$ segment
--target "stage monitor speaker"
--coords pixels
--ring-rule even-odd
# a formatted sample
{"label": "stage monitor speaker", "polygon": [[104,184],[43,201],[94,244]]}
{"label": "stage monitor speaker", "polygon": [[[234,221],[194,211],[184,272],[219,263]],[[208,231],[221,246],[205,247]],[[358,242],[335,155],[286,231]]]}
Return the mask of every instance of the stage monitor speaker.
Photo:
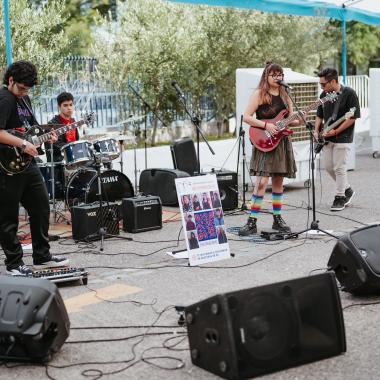
{"label": "stage monitor speaker", "polygon": [[182,139],[174,141],[174,142],[170,147],[172,155],[173,162],[174,168],[188,173],[192,177],[197,171],[197,156],[195,148],[194,142],[191,138],[187,137]]}
{"label": "stage monitor speaker", "polygon": [[158,196],[138,196],[140,197],[124,198],[122,203],[123,213],[123,230],[125,231],[134,233],[139,232],[143,232],[162,228],[162,210],[161,201]]}
{"label": "stage monitor speaker", "polygon": [[50,360],[52,355],[59,350],[69,335],[70,327],[70,321],[64,304],[57,287],[54,283],[43,279],[37,279],[24,277],[0,276],[0,360],[5,361],[34,362],[46,362]]}
{"label": "stage monitor speaker", "polygon": [[324,274],[306,277],[215,296],[185,308],[185,312],[191,357],[193,364],[224,378],[231,379],[245,379],[340,354],[346,351],[345,329],[340,299],[334,274],[330,272]]}
{"label": "stage monitor speaker", "polygon": [[358,229],[351,232],[340,237],[333,249],[333,250],[328,262],[328,268],[334,270],[337,278],[341,285],[343,290],[356,294],[380,294],[380,224],[375,224]]}
{"label": "stage monitor speaker", "polygon": [[92,241],[101,239],[101,235],[98,234],[100,228],[105,227],[106,234],[113,235],[119,235],[119,205],[114,202],[103,202],[102,207],[102,213],[101,211],[99,201],[92,204],[86,204],[78,206],[73,206],[71,210],[72,222],[72,228],[73,240],[78,241]]}
{"label": "stage monitor speaker", "polygon": [[238,190],[237,173],[231,171],[224,170],[220,171],[212,171],[211,174],[215,173],[216,174],[219,191],[221,199],[222,207],[224,211],[237,209],[238,205],[238,194],[239,196]]}
{"label": "stage monitor speaker", "polygon": [[175,184],[175,178],[189,177],[190,175],[186,172],[174,169],[146,169],[141,172],[139,183],[139,189],[141,193],[148,195],[155,195],[160,197],[162,205],[169,206],[178,206],[178,202]]}

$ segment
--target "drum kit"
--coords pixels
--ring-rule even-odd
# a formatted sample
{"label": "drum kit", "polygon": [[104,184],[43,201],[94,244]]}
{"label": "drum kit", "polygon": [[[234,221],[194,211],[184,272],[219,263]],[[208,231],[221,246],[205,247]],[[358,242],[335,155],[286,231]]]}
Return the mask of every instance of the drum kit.
{"label": "drum kit", "polygon": [[[50,199],[53,205],[54,217],[55,223],[57,218],[56,201],[61,201],[65,203],[66,208],[70,210],[74,206],[96,202],[99,198],[99,188],[101,188],[101,198],[108,202],[116,202],[121,203],[122,199],[134,196],[134,190],[132,184],[126,175],[121,172],[112,169],[112,161],[118,158],[122,152],[122,136],[118,136],[118,141],[114,138],[102,138],[91,142],[88,140],[81,140],[68,143],[60,149],[64,158],[63,162],[51,162],[38,164],[46,185]],[[53,157],[52,146],[50,157]],[[98,185],[100,175],[101,186]],[[122,166],[122,156],[120,165]]]}

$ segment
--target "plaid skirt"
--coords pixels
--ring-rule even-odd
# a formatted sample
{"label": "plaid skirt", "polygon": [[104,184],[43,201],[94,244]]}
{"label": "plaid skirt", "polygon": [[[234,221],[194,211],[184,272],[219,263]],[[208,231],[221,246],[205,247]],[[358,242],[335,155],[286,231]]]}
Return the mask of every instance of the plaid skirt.
{"label": "plaid skirt", "polygon": [[293,149],[291,140],[289,136],[284,136],[280,141],[278,146],[273,150],[269,152],[263,152],[253,146],[252,156],[250,163],[250,175],[267,177],[280,176],[290,178],[295,178],[296,176],[297,169],[294,157]]}

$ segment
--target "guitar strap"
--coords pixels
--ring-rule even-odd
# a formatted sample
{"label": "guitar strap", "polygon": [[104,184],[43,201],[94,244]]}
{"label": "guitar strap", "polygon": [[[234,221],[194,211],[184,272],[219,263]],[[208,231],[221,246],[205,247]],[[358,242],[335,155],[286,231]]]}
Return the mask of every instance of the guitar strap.
{"label": "guitar strap", "polygon": [[[22,104],[28,111],[32,117],[34,121],[34,123],[32,124],[38,125],[40,125],[39,124],[30,105],[25,99],[26,98],[21,98],[20,101]],[[22,120],[28,122],[27,121],[25,117],[23,117],[24,120]]]}

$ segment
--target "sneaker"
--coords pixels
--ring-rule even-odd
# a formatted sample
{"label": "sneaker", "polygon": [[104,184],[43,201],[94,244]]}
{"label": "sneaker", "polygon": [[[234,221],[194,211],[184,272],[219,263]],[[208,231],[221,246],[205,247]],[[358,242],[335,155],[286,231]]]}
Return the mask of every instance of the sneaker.
{"label": "sneaker", "polygon": [[287,225],[285,221],[283,220],[281,215],[273,215],[273,222],[272,229],[276,230],[280,232],[285,232],[290,233],[291,231],[290,227],[288,226]]}
{"label": "sneaker", "polygon": [[33,266],[36,269],[40,269],[57,267],[61,267],[68,266],[69,264],[69,259],[63,257],[51,256],[51,257],[48,261],[40,263],[34,263]]}
{"label": "sneaker", "polygon": [[345,190],[345,206],[349,205],[352,201],[353,197],[354,197],[355,193],[351,187],[350,187]]}
{"label": "sneaker", "polygon": [[20,265],[19,267],[9,270],[7,268],[6,272],[8,275],[17,276],[31,276],[33,272],[32,271],[30,268],[25,265]]}
{"label": "sneaker", "polygon": [[257,233],[257,224],[256,226],[257,220],[258,219],[249,217],[247,222],[243,227],[239,229],[239,233],[238,231],[239,236],[247,236],[252,235]]}
{"label": "sneaker", "polygon": [[333,203],[330,209],[332,211],[340,211],[344,209],[345,208],[346,198],[345,196],[335,196],[334,202]]}

